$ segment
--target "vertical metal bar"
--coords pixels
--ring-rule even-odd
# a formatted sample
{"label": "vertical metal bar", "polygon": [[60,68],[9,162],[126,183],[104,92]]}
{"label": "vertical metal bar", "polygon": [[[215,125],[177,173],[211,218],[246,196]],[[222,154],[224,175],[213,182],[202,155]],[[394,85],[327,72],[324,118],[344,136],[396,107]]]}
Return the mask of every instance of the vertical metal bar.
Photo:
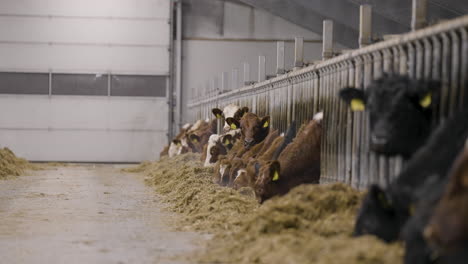
{"label": "vertical metal bar", "polygon": [[[111,74],[110,71],[107,75],[107,96],[111,96]],[[166,85],[170,85],[168,83],[169,78],[167,78],[167,79]]]}
{"label": "vertical metal bar", "polygon": [[[451,52],[452,56],[451,61],[451,67],[449,104],[449,114],[452,115],[454,114],[456,109],[458,109],[458,103],[460,95],[459,93],[460,87],[458,81],[460,80],[459,76],[460,72],[460,56],[461,58],[460,49],[460,39],[458,35],[455,31],[450,31],[451,48]],[[463,74],[467,74],[466,72]]]}
{"label": "vertical metal bar", "polygon": [[[170,48],[169,53],[169,63],[168,61],[169,69],[169,75],[166,82],[167,86],[166,91],[166,100],[168,108],[167,118],[168,122],[167,125],[168,129],[167,134],[167,142],[169,143],[172,139],[174,135],[174,109],[173,104],[174,96],[173,96],[175,84],[174,75],[175,54],[174,53],[175,49],[174,40],[175,29],[174,12],[175,0],[170,0],[169,3],[170,5],[168,17],[169,17],[170,29],[168,33],[169,44]],[[111,75],[111,73],[108,74]]]}
{"label": "vertical metal bar", "polygon": [[285,42],[283,41],[278,41],[277,44],[277,66],[276,73],[277,75],[281,75],[285,73]]}
{"label": "vertical metal bar", "polygon": [[323,42],[322,53],[322,59],[325,60],[333,57],[333,21],[331,20],[324,20],[323,23],[323,35],[322,40],[323,38],[322,44]]}
{"label": "vertical metal bar", "polygon": [[176,13],[177,11],[176,36],[177,62],[176,63],[176,74],[175,78],[176,84],[176,101],[177,109],[176,107],[177,119],[175,120],[176,124],[176,129],[179,130],[182,125],[182,111],[183,107],[182,102],[183,98],[182,89],[182,5],[183,7],[182,1],[178,0],[176,6],[177,8]]}
{"label": "vertical metal bar", "polygon": [[[354,157],[353,152],[353,146],[354,138],[356,137],[353,133],[354,124],[353,123],[353,115],[349,107],[345,107],[346,111],[347,120],[346,129],[346,173],[346,182],[350,185],[355,186],[353,183],[353,161]],[[347,81],[345,85],[348,86],[354,86],[355,82],[354,80],[355,74],[355,70],[353,62],[349,61],[347,62],[348,72],[348,76]]]}
{"label": "vertical metal bar", "polygon": [[432,79],[431,73],[432,67],[432,45],[428,38],[424,38],[423,40],[424,54],[424,78],[427,79]]}
{"label": "vertical metal bar", "polygon": [[409,77],[412,78],[417,78],[416,75],[416,53],[414,47],[412,43],[408,43],[407,45],[408,55],[408,59]]}
{"label": "vertical metal bar", "polygon": [[303,45],[304,41],[303,37],[295,37],[295,56],[294,67],[295,69],[303,67],[304,63],[303,61],[304,61]]}
{"label": "vertical metal bar", "polygon": [[262,55],[258,57],[258,82],[261,82],[266,80],[266,60],[265,56]]}
{"label": "vertical metal bar", "polygon": [[239,88],[239,72],[238,68],[234,68],[232,71],[231,90],[233,90]]}
{"label": "vertical metal bar", "polygon": [[425,27],[427,24],[426,15],[427,17],[427,0],[413,0],[412,3],[412,14],[411,27],[413,31]]}
{"label": "vertical metal bar", "polygon": [[221,89],[222,93],[225,93],[229,91],[229,73],[227,72],[223,72],[221,78]]}
{"label": "vertical metal bar", "polygon": [[460,85],[460,86],[464,88],[460,90],[460,94],[459,103],[460,108],[467,105],[468,101],[468,75],[467,77],[468,69],[468,33],[466,28],[461,28],[460,31],[462,47],[461,48],[461,56]]}
{"label": "vertical metal bar", "polygon": [[[370,151],[369,143],[370,135],[370,124],[369,120],[368,115],[364,115],[363,120],[363,132],[361,136],[362,138],[363,150],[361,162],[361,172],[363,176],[361,179],[362,180],[360,184],[361,188],[367,188],[369,184],[377,181],[373,178],[378,174],[375,153]],[[372,55],[367,53],[364,57],[364,90],[369,86],[373,79],[373,70]]]}
{"label": "vertical metal bar", "polygon": [[372,6],[370,5],[361,5],[360,8],[360,23],[359,40],[359,44],[361,48],[366,46],[372,43]]}
{"label": "vertical metal bar", "polygon": [[450,40],[447,33],[441,34],[442,40],[442,74],[441,78],[442,86],[441,94],[440,113],[440,118],[443,118],[449,115],[449,90],[451,65],[450,63],[451,53],[451,49]]}
{"label": "vertical metal bar", "polygon": [[[361,166],[362,148],[363,148],[361,140],[361,135],[363,127],[362,123],[363,115],[359,113],[353,113],[353,143],[352,150],[353,148],[352,173],[352,186],[358,189],[361,185],[360,183],[363,176],[360,172],[361,172]],[[354,86],[358,88],[363,88],[363,61],[362,57],[355,57],[355,66],[356,64],[355,73]]]}
{"label": "vertical metal bar", "polygon": [[415,41],[414,43],[416,55],[416,61],[415,66],[416,75],[415,75],[417,79],[422,79],[424,75],[424,50],[422,45],[420,41]]}
{"label": "vertical metal bar", "polygon": [[250,64],[246,62],[244,62],[243,67],[244,73],[243,78],[244,76],[244,85],[249,85],[251,84],[250,71]]}
{"label": "vertical metal bar", "polygon": [[49,69],[48,88],[48,94],[50,98],[52,94],[52,71],[53,70]]}

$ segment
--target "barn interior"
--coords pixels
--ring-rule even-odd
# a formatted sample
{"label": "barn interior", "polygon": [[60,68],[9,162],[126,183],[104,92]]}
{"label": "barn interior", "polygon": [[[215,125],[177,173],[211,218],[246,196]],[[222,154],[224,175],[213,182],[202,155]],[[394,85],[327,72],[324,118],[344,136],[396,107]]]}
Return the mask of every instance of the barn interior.
{"label": "barn interior", "polygon": [[0,215],[0,254],[4,263],[315,263],[323,264],[350,263],[468,264],[468,107],[468,2],[449,0],[326,0],[75,0],[0,0]]}

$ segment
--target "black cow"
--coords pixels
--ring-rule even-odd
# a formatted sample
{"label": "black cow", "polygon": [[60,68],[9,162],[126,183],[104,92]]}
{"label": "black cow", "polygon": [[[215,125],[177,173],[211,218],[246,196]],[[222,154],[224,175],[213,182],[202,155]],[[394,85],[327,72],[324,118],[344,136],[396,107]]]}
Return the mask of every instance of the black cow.
{"label": "black cow", "polygon": [[419,201],[427,200],[425,195],[421,195],[427,185],[432,182],[439,182],[438,185],[443,186],[440,182],[444,182],[449,169],[457,155],[464,146],[465,140],[468,136],[468,106],[464,110],[457,113],[450,119],[440,124],[430,137],[426,145],[416,152],[397,178],[384,190],[375,185],[371,187],[369,192],[365,198],[358,214],[354,232],[354,235],[373,234],[386,241],[394,241],[400,237],[400,232],[403,226],[414,212]]}
{"label": "black cow", "polygon": [[345,88],[340,91],[339,95],[350,107],[352,111],[362,111],[367,110],[370,116],[371,148],[375,152],[389,156],[396,155],[403,155],[404,159],[409,159],[418,148],[424,144],[430,134],[432,119],[432,109],[435,107],[434,102],[438,102],[436,97],[439,93],[440,87],[439,83],[434,81],[425,81],[410,79],[407,77],[395,75],[384,75],[386,76],[372,82],[366,90],[362,90],[354,88]]}

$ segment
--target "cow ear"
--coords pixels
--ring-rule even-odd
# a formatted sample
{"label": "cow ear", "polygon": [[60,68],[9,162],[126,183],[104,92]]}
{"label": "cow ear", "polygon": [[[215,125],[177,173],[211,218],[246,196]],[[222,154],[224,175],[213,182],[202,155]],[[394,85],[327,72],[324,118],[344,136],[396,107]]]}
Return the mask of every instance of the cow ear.
{"label": "cow ear", "polygon": [[189,138],[192,143],[196,143],[200,142],[200,137],[194,134],[190,134]]}
{"label": "cow ear", "polygon": [[408,85],[411,93],[415,98],[420,106],[425,109],[430,107],[433,104],[435,95],[438,95],[441,87],[441,82],[434,80],[411,80]]}
{"label": "cow ear", "polygon": [[244,114],[249,112],[249,108],[248,107],[245,107],[241,108],[241,118]]}
{"label": "cow ear", "polygon": [[238,129],[240,126],[240,125],[239,121],[231,117],[230,117],[225,120],[228,125],[229,125],[232,130]]}
{"label": "cow ear", "polygon": [[212,112],[217,119],[219,119],[223,117],[223,113],[222,110],[221,110],[218,108],[214,108],[213,107]]}
{"label": "cow ear", "polygon": [[389,209],[392,207],[391,204],[391,203],[384,191],[377,185],[373,184],[374,185],[371,185],[369,192],[374,201],[376,201],[381,207],[385,209]]}
{"label": "cow ear", "polygon": [[181,145],[181,141],[179,139],[175,139],[172,141],[175,145],[180,146]]}
{"label": "cow ear", "polygon": [[339,97],[349,105],[352,111],[364,111],[365,109],[366,100],[364,91],[359,89],[348,87],[349,88],[344,88],[339,91]]}
{"label": "cow ear", "polygon": [[278,161],[273,161],[270,166],[270,173],[271,181],[273,181],[274,182],[279,180],[280,178],[280,165]]}
{"label": "cow ear", "polygon": [[227,145],[231,144],[232,140],[232,135],[228,135],[230,134],[226,135],[225,135],[222,140],[222,144],[225,145]]}
{"label": "cow ear", "polygon": [[266,116],[262,118],[261,122],[261,126],[264,128],[269,128],[270,124],[270,116]]}
{"label": "cow ear", "polygon": [[427,94],[422,97],[419,101],[420,106],[424,108],[427,108],[431,106],[432,102],[432,92],[428,92]]}

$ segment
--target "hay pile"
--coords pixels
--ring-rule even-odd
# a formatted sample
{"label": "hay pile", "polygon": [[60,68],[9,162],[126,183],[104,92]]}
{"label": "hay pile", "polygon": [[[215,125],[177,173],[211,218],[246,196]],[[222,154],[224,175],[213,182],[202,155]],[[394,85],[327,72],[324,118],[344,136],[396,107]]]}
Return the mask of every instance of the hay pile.
{"label": "hay pile", "polygon": [[274,198],[259,206],[249,190],[237,191],[212,184],[211,179],[212,170],[205,168],[198,161],[200,156],[193,154],[185,154],[172,159],[166,158],[154,163],[144,163],[130,171],[146,173],[148,183],[153,184],[173,211],[180,212],[184,216],[180,226],[185,229],[207,231],[216,234],[207,244],[206,250],[189,259],[196,259],[200,263],[316,263],[321,264],[352,263],[402,263],[403,250],[400,244],[387,245],[372,237],[350,238],[357,208],[362,197],[361,193],[343,184],[323,185],[301,185],[282,197]]}
{"label": "hay pile", "polygon": [[2,148],[4,149],[0,149],[0,178],[4,178],[8,176],[18,176],[22,174],[23,174],[24,170],[28,169],[32,169],[33,167],[29,162],[24,159],[16,157],[16,156],[11,150],[7,148]]}
{"label": "hay pile", "polygon": [[183,214],[183,218],[179,224],[179,228],[202,231],[216,232],[222,230],[229,230],[234,227],[239,226],[241,220],[256,209],[258,205],[252,194],[246,195],[229,188],[223,188],[211,182],[212,168],[204,168],[199,161],[200,156],[196,154],[184,154],[171,159],[167,158],[163,158],[160,162],[150,163],[146,162],[135,168],[125,170],[128,172],[144,172],[147,176],[146,182],[155,187],[158,193],[162,194],[163,200],[168,203],[171,210]]}

